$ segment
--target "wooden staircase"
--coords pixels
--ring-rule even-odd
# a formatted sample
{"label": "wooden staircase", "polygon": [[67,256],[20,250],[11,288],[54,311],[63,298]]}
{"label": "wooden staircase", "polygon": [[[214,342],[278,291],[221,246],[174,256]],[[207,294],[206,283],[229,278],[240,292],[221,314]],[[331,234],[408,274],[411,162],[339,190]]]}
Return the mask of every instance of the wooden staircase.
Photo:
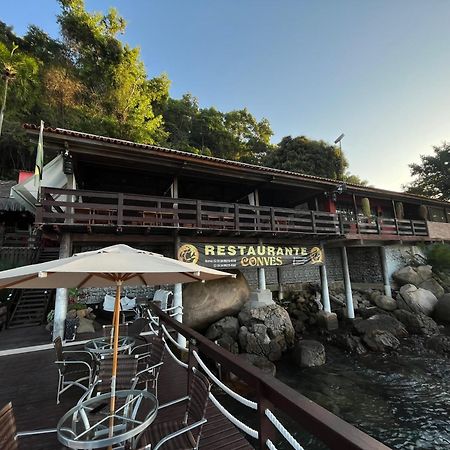
{"label": "wooden staircase", "polygon": [[[8,328],[15,328],[33,326],[39,325],[45,322],[49,302],[53,299],[55,293],[54,289],[47,290],[39,289],[17,289],[13,294],[17,299],[17,303],[8,323]],[[59,258],[59,248],[46,248],[40,250],[38,258],[36,262],[40,263]]]}

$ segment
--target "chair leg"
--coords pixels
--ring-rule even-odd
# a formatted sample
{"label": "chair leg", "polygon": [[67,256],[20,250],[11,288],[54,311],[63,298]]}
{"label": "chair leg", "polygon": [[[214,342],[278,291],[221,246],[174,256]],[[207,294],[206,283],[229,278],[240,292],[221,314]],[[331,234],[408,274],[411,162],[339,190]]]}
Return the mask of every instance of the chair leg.
{"label": "chair leg", "polygon": [[57,404],[61,403],[60,402],[60,393],[63,382],[63,377],[59,372],[59,376],[57,390]]}

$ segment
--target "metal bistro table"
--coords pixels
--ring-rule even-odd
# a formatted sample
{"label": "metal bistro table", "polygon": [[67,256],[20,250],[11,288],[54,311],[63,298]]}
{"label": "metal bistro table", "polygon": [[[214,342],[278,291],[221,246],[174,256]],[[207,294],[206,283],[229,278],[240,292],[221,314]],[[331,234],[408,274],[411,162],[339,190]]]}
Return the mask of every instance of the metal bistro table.
{"label": "metal bistro table", "polygon": [[122,448],[128,440],[129,448],[134,449],[141,434],[154,420],[157,414],[158,406],[158,399],[148,391],[136,390],[118,390],[116,394],[116,402],[120,405],[113,416],[114,420],[114,426],[110,431],[110,421],[111,417],[109,409],[111,394],[110,392],[94,397],[79,404],[68,411],[59,421],[57,427],[57,436],[60,443],[72,449],[95,449],[109,447]]}
{"label": "metal bistro table", "polygon": [[[88,341],[85,345],[85,350],[93,354],[99,359],[102,355],[112,355],[113,351],[113,347],[111,343],[111,337],[101,337]],[[135,338],[128,336],[119,336],[118,341],[118,349],[119,353],[131,352],[131,350],[135,343]]]}

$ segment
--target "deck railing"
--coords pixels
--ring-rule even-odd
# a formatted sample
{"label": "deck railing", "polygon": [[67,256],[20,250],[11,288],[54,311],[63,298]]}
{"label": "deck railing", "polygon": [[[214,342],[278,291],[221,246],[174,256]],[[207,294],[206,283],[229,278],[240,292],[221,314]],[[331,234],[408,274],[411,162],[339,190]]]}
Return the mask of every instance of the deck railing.
{"label": "deck railing", "polygon": [[36,224],[41,225],[74,225],[124,227],[145,227],[228,230],[238,232],[279,233],[294,233],[320,235],[377,234],[412,236],[427,236],[426,222],[417,220],[378,219],[372,221],[348,222],[341,215],[326,212],[219,202],[190,199],[147,196],[131,194],[52,188],[42,188],[41,203],[36,210]]}
{"label": "deck railing", "polygon": [[[256,419],[251,422],[240,420],[223,407],[215,395],[211,394],[210,399],[222,413],[226,415],[235,425],[258,442],[258,449],[276,449],[279,435],[297,450],[302,448],[295,435],[299,427],[325,444],[332,450],[389,450],[388,447],[341,419],[273,377],[265,374],[248,363],[227,351],[208,339],[165,314],[155,304],[149,304],[150,310],[160,334],[166,339],[167,343],[175,346],[175,352],[180,348],[168,330],[173,330],[184,336],[189,344],[187,362],[177,361],[191,373],[192,367],[200,367],[210,379],[215,384],[227,394],[250,410]],[[232,373],[247,384],[253,396],[250,400],[235,392],[220,380],[220,375],[214,373],[213,366],[220,367],[222,373]],[[170,351],[171,355],[176,358],[174,352]]]}

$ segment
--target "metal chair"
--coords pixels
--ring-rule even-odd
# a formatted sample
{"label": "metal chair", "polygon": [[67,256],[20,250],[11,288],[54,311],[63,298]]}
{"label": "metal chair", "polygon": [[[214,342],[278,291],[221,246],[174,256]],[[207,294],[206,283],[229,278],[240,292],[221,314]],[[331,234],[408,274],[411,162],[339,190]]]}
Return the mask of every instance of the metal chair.
{"label": "metal chair", "polygon": [[211,385],[206,377],[196,369],[192,369],[194,370],[188,396],[160,406],[157,411],[162,409],[184,401],[188,401],[183,420],[175,420],[157,423],[151,426],[144,431],[139,441],[139,445],[145,445],[139,450],[159,450],[163,445],[165,450],[191,449],[198,450],[203,425],[207,420],[205,417]]}
{"label": "metal chair", "polygon": [[150,386],[154,391],[156,398],[157,394],[158,379],[163,360],[165,348],[165,344],[162,338],[155,335],[153,335],[148,337],[148,343],[136,346],[133,348],[132,353],[138,356],[138,369],[137,378],[138,376],[137,384],[145,383],[145,387],[147,390]]}
{"label": "metal chair", "polygon": [[[92,383],[95,365],[93,355],[86,351],[69,351],[63,350],[61,337],[57,337],[53,342],[56,354],[56,359],[55,364],[57,365],[59,377],[58,379],[57,394],[57,404],[59,404],[61,394],[73,386],[77,386],[87,391]],[[86,387],[82,382],[87,381],[88,385]],[[83,355],[86,359],[80,359]],[[74,356],[78,357],[75,360]]]}
{"label": "metal chair", "polygon": [[12,403],[10,402],[0,410],[0,449],[5,450],[18,450],[19,448],[18,438],[56,432],[56,429],[43,429],[31,431],[17,432],[16,427],[16,423]]}
{"label": "metal chair", "polygon": [[[130,323],[126,322],[125,323],[119,324],[119,335],[122,336],[129,336],[128,331],[129,333],[129,324]],[[113,333],[114,328],[113,325],[104,325],[102,326],[103,336],[106,337],[111,337]]]}
{"label": "metal chair", "polygon": [[145,336],[141,336],[141,332],[142,332],[147,328],[149,324],[149,320],[145,318],[141,317],[129,324],[128,329],[128,336],[132,337],[136,340],[140,340],[145,342],[146,344],[148,341]]}

